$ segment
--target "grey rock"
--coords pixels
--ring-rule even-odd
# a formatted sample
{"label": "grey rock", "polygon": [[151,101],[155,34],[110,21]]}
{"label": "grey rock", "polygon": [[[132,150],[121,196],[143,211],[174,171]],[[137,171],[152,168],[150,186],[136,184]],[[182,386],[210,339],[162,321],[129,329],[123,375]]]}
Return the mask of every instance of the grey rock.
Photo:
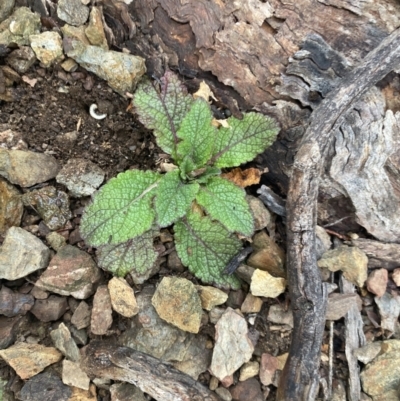
{"label": "grey rock", "polygon": [[3,0],[0,4],[0,23],[4,21],[11,13],[13,9],[15,4],[15,0]]}
{"label": "grey rock", "polygon": [[357,304],[359,300],[358,294],[345,294],[333,293],[329,295],[325,319],[328,320],[338,320],[345,316],[354,305],[357,307]]}
{"label": "grey rock", "polygon": [[56,255],[52,258],[48,267],[40,277],[35,284],[38,288],[62,295],[67,296],[72,296],[77,299],[85,299],[93,294],[95,285],[101,279],[101,272],[89,254],[71,245],[66,245],[58,251]]}
{"label": "grey rock", "polygon": [[25,277],[30,274],[46,267],[50,257],[50,250],[36,237],[23,229],[16,227],[11,227],[7,232],[5,239],[1,248],[0,249],[0,277],[9,280],[14,280]]}
{"label": "grey rock", "polygon": [[7,64],[20,74],[26,73],[29,69],[36,61],[36,57],[34,52],[31,47],[27,46],[21,46],[20,48],[13,51],[7,56],[6,60]]}
{"label": "grey rock", "polygon": [[29,36],[40,32],[41,23],[39,14],[31,12],[30,8],[24,7],[20,7],[13,11],[15,12],[0,24],[0,44],[8,45],[11,43],[15,43],[19,45],[29,45]]}
{"label": "grey rock", "polygon": [[62,317],[68,308],[68,304],[66,298],[53,295],[50,295],[47,299],[36,300],[31,312],[37,319],[44,322],[56,321]]}
{"label": "grey rock", "polygon": [[245,363],[249,361],[254,350],[254,346],[248,336],[248,329],[246,320],[240,315],[229,307],[219,320],[215,326],[216,332],[215,337],[216,341],[213,353],[210,370],[213,375],[222,380],[227,376],[231,375]]}
{"label": "grey rock", "polygon": [[52,186],[48,186],[43,188],[26,193],[22,196],[22,200],[25,206],[30,206],[34,208],[43,220],[43,221],[50,230],[57,230],[63,228],[67,222],[72,216],[69,206],[69,200],[68,195],[64,192],[59,190]]}
{"label": "grey rock", "polygon": [[93,307],[91,317],[91,323],[90,328],[92,333],[96,335],[106,335],[113,322],[112,315],[112,309],[111,300],[108,289],[106,285],[103,285],[98,287],[93,299]]}
{"label": "grey rock", "polygon": [[62,365],[62,380],[64,384],[75,387],[85,390],[89,390],[90,380],[86,373],[81,369],[79,363],[64,359]]}
{"label": "grey rock", "polygon": [[331,247],[332,243],[329,235],[324,228],[320,226],[316,226],[316,256],[318,261],[326,251],[327,252]]}
{"label": "grey rock", "polygon": [[273,323],[280,324],[285,324],[293,328],[294,325],[293,320],[293,314],[291,309],[286,310],[285,306],[280,304],[274,304],[276,305],[271,305],[268,312],[267,320]]}
{"label": "grey rock", "polygon": [[80,360],[80,355],[79,350],[75,342],[71,336],[71,334],[67,326],[62,322],[57,329],[50,332],[50,335],[54,344],[57,349],[61,351],[63,355],[72,361],[77,362]]}
{"label": "grey rock", "polygon": [[77,327],[71,326],[70,328],[71,334],[75,341],[78,345],[86,345],[88,341],[88,334],[86,329],[81,329],[79,330],[75,328]]}
{"label": "grey rock", "polygon": [[64,385],[59,377],[54,372],[45,372],[34,377],[25,383],[20,392],[20,399],[23,401],[66,401],[70,399],[72,391],[68,386]]}
{"label": "grey rock", "polygon": [[246,199],[249,204],[251,210],[254,218],[254,226],[255,232],[265,228],[270,224],[271,220],[271,212],[267,209],[262,201],[258,198],[250,195],[246,195]]}
{"label": "grey rock", "polygon": [[226,308],[220,307],[215,307],[210,311],[209,316],[210,321],[212,324],[216,324],[226,310]]}
{"label": "grey rock", "polygon": [[76,26],[80,26],[84,24],[87,20],[89,15],[89,8],[82,4],[81,0],[59,0],[57,10],[57,16],[68,24]]}
{"label": "grey rock", "polygon": [[71,319],[71,323],[79,330],[88,327],[90,323],[91,317],[91,312],[88,304],[84,301],[82,301],[78,306],[74,312]]}
{"label": "grey rock", "polygon": [[353,353],[359,361],[365,364],[367,364],[371,362],[376,356],[378,356],[381,351],[382,346],[382,342],[378,341],[377,342],[373,342],[362,347],[354,350]]}
{"label": "grey rock", "polygon": [[0,177],[0,234],[4,234],[10,227],[20,225],[23,212],[23,206],[20,194],[18,190],[13,186],[7,182],[4,178]]}
{"label": "grey rock", "polygon": [[32,307],[34,303],[34,299],[32,295],[14,292],[10,289],[4,286],[0,289],[0,314],[9,317],[13,317],[19,315],[25,315]]}
{"label": "grey rock", "polygon": [[85,69],[95,74],[106,81],[111,88],[124,97],[128,91],[132,93],[137,83],[146,71],[144,58],[119,52],[105,50],[100,47],[89,45],[87,39],[83,39],[81,35],[77,36],[77,34],[65,25],[62,29],[64,36],[64,50],[66,54],[77,62]]}
{"label": "grey rock", "polygon": [[20,326],[21,318],[19,317],[8,318],[4,316],[0,316],[0,349],[4,349],[7,348],[15,342],[19,326]]}
{"label": "grey rock", "polygon": [[105,174],[103,170],[98,166],[90,161],[85,159],[69,159],[67,163],[60,171],[56,177],[56,181],[66,186],[70,192],[70,195],[76,197],[91,196],[101,184],[103,182]]}
{"label": "grey rock", "polygon": [[63,51],[62,43],[62,39],[59,33],[54,31],[47,31],[36,35],[32,35],[29,37],[30,41],[30,45],[34,52],[36,56],[45,67],[48,67],[60,61],[64,58]]}
{"label": "grey rock", "polygon": [[54,157],[45,154],[28,151],[0,149],[0,175],[4,177],[12,183],[25,187],[29,187],[46,181],[55,177],[59,170],[59,166]]}
{"label": "grey rock", "polygon": [[386,293],[381,297],[374,297],[375,301],[378,307],[381,318],[381,329],[388,330],[393,333],[395,332],[396,324],[398,320],[400,313],[400,296],[396,294],[392,294]]}
{"label": "grey rock", "polygon": [[220,400],[226,401],[230,401],[232,400],[232,396],[229,390],[223,387],[218,387],[215,391],[215,393],[222,399]]}
{"label": "grey rock", "polygon": [[143,392],[137,387],[129,383],[115,383],[110,388],[111,397],[111,401],[129,401],[133,400],[138,401],[147,401],[147,400]]}

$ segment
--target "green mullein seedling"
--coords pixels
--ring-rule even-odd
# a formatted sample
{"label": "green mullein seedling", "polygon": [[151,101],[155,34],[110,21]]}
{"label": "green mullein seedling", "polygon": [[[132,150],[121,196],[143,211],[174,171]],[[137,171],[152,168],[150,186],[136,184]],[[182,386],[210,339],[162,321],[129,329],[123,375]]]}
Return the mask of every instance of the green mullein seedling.
{"label": "green mullein seedling", "polygon": [[259,113],[252,112],[245,114],[242,120],[231,117],[227,119],[227,126],[215,127],[212,123],[213,117],[209,103],[201,98],[193,99],[173,72],[167,72],[158,84],[147,80],[138,86],[133,99],[133,105],[140,121],[149,129],[153,130],[158,146],[170,155],[177,168],[164,174],[151,171],[130,170],[119,174],[101,188],[85,211],[81,221],[81,233],[87,244],[98,248],[99,266],[119,276],[124,276],[130,272],[146,277],[146,273],[155,263],[157,254],[153,248],[153,239],[161,228],[173,225],[176,249],[181,261],[197,277],[205,283],[234,288],[239,287],[239,280],[233,275],[226,275],[223,271],[232,258],[242,249],[242,243],[235,234],[250,237],[254,230],[253,218],[243,189],[220,176],[222,168],[234,167],[251,160],[273,143],[279,131],[274,120]]}

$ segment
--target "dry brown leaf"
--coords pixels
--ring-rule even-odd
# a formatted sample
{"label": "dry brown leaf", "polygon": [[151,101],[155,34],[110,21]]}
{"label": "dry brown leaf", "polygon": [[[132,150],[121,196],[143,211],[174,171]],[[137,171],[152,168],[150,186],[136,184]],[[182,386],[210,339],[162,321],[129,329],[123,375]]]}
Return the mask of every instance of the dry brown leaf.
{"label": "dry brown leaf", "polygon": [[228,173],[222,174],[222,178],[223,177],[231,181],[237,185],[244,188],[251,185],[259,184],[261,176],[265,171],[260,170],[255,168],[250,168],[243,170],[240,168],[235,168]]}
{"label": "dry brown leaf", "polygon": [[213,98],[211,99],[217,100],[214,95],[207,83],[204,82],[206,81],[202,81],[198,90],[198,91],[193,94],[193,98],[195,99],[199,97],[203,98],[204,99],[208,102],[209,102],[209,98]]}

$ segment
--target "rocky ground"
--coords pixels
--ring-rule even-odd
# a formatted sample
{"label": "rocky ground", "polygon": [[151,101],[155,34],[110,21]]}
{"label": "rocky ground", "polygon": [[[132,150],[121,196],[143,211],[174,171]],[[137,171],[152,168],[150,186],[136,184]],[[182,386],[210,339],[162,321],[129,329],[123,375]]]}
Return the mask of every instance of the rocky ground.
{"label": "rocky ground", "polygon": [[[236,272],[242,280],[241,290],[229,291],[203,285],[189,273],[177,257],[171,232],[166,228],[155,241],[159,256],[148,278],[129,275],[124,279],[113,277],[98,267],[95,250],[86,246],[79,233],[80,217],[92,194],[108,179],[129,168],[157,169],[166,156],[158,149],[150,132],[146,131],[130,112],[130,94],[145,71],[143,60],[126,52],[109,52],[100,9],[86,5],[81,0],[52,2],[51,17],[45,15],[46,2],[35,2],[34,11],[13,0],[5,0],[0,5],[0,375],[0,400],[101,400],[124,401],[158,398],[144,381],[136,381],[137,387],[121,376],[110,377],[105,370],[92,375],[83,361],[84,350],[98,340],[107,345],[129,347],[154,357],[205,385],[222,400],[273,400],[289,347],[293,322],[285,277],[284,218],[270,203],[268,208],[256,195],[259,184],[248,187],[249,198],[257,229],[252,241],[253,251]],[[333,400],[353,399],[358,390],[363,400],[399,400],[400,343],[398,287],[400,283],[400,245],[379,243],[370,239],[362,232],[317,227],[317,251],[321,272],[330,289],[321,363],[321,399],[327,399],[331,387]],[[98,60],[114,57],[112,72]],[[96,49],[88,57],[85,51],[89,46]]]}

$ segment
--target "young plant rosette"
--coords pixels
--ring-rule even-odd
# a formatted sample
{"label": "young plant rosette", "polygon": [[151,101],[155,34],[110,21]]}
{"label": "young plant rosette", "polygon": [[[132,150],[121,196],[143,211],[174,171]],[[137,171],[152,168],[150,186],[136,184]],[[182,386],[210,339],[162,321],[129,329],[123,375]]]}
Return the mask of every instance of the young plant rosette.
{"label": "young plant rosette", "polygon": [[201,98],[193,99],[173,72],[167,72],[158,84],[146,80],[138,86],[133,99],[133,105],[140,121],[149,129],[153,130],[158,146],[170,156],[177,168],[164,174],[151,171],[129,170],[113,178],[98,191],[93,201],[85,210],[80,227],[81,233],[87,244],[98,248],[98,261],[100,266],[118,276],[124,276],[133,271],[145,275],[153,266],[157,258],[153,245],[153,240],[159,229],[173,225],[176,250],[182,262],[197,277],[204,282],[222,287],[236,288],[240,285],[236,276],[222,273],[226,266],[243,246],[236,234],[248,237],[252,235],[254,230],[253,218],[243,189],[220,176],[222,168],[234,167],[251,160],[273,143],[279,131],[274,120],[259,113],[251,112],[244,115],[242,120],[231,117],[227,119],[227,126],[215,127],[210,106],[207,101]]}

